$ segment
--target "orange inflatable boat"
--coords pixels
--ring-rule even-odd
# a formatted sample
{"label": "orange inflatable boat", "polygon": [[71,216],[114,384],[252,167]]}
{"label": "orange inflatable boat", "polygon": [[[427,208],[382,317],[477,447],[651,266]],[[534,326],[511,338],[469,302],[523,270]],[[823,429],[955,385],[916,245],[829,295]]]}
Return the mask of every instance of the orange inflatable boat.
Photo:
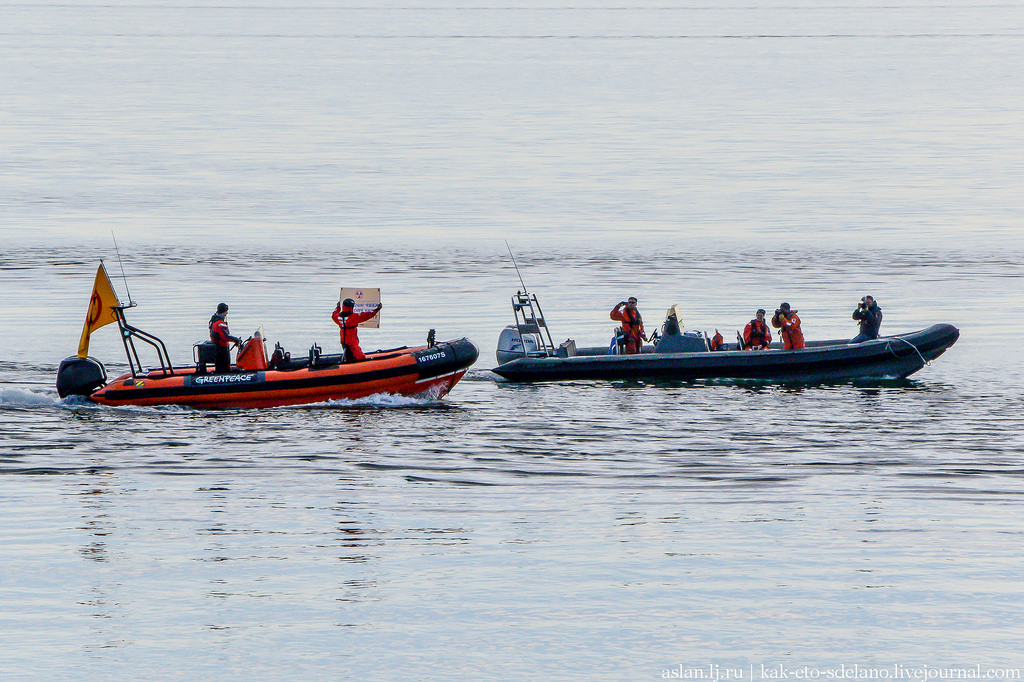
{"label": "orange inflatable boat", "polygon": [[[125,374],[85,394],[94,402],[112,406],[135,405],[181,405],[199,408],[253,408],[314,403],[343,399],[353,399],[381,393],[442,397],[451,390],[477,358],[479,352],[469,340],[461,339],[418,348],[404,348],[368,354],[366,360],[354,363],[341,363],[343,356],[317,356],[285,369],[247,369],[235,367],[229,373],[198,373],[195,366],[161,369]],[[69,374],[82,374],[82,363],[92,367],[93,376],[105,375],[105,371],[95,358],[74,358],[67,359],[58,373],[61,396],[72,394],[67,392]]]}
{"label": "orange inflatable boat", "polygon": [[[434,344],[432,329],[425,347],[404,347],[368,353],[365,360],[347,362],[344,354],[324,355],[315,344],[304,358],[293,359],[279,347],[270,359],[260,331],[240,345],[236,362],[228,372],[207,372],[207,367],[212,364],[211,343],[196,344],[193,366],[172,366],[162,340],[127,323],[124,309],[113,295],[101,291],[110,285],[101,264],[97,277],[99,296],[95,290],[78,355],[64,359],[58,370],[57,387],[60,396],[80,395],[102,405],[125,406],[181,405],[199,408],[255,408],[315,403],[343,399],[352,399],[383,393],[407,396],[424,395],[438,398],[447,394],[478,358],[478,348],[466,338]],[[112,321],[118,324],[131,371],[108,382],[104,365],[87,354],[89,332]],[[135,342],[143,342],[156,350],[160,367],[143,370]]]}

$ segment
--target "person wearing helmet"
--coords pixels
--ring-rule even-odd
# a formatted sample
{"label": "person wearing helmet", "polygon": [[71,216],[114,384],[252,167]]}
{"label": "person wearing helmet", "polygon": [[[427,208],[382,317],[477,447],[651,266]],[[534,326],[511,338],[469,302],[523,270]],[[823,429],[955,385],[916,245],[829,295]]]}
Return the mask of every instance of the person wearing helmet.
{"label": "person wearing helmet", "polygon": [[643,342],[648,340],[645,334],[642,317],[637,308],[637,298],[629,297],[628,301],[623,301],[617,304],[610,313],[610,319],[622,322],[621,331],[625,336],[625,342],[622,352],[626,354],[636,354],[641,352]]}
{"label": "person wearing helmet", "polygon": [[230,343],[240,344],[241,340],[237,337],[231,335],[226,320],[226,316],[228,312],[228,304],[220,303],[217,307],[216,312],[211,318],[209,323],[210,337],[216,348],[215,371],[219,373],[229,372],[231,368]]}
{"label": "person wearing helmet", "polygon": [[801,349],[805,348],[805,342],[801,327],[801,322],[796,310],[792,310],[789,303],[783,302],[776,311],[772,319],[772,326],[781,330],[781,333],[784,349]]}
{"label": "person wearing helmet", "polygon": [[756,310],[756,317],[749,322],[746,326],[743,333],[744,348],[754,350],[763,350],[768,349],[772,340],[771,332],[765,320],[766,311],[763,309]]}
{"label": "person wearing helmet", "polygon": [[340,301],[332,315],[332,319],[340,328],[340,341],[345,351],[346,361],[360,361],[366,358],[359,344],[357,328],[359,324],[371,319],[379,313],[383,305],[378,303],[374,310],[361,313],[354,313],[354,300],[347,297],[344,301]]}

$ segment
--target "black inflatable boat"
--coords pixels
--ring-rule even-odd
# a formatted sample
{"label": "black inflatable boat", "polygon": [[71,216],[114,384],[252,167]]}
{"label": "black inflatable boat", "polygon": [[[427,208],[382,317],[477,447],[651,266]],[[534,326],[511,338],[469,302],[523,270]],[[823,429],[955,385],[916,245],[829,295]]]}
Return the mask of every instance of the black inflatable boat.
{"label": "black inflatable boat", "polygon": [[517,292],[512,301],[517,324],[505,328],[499,340],[497,354],[499,365],[491,371],[510,381],[527,382],[592,379],[621,379],[650,378],[684,380],[725,379],[820,383],[860,380],[889,380],[906,378],[939,356],[957,341],[960,331],[950,324],[937,324],[919,331],[880,338],[859,344],[850,344],[847,339],[809,342],[804,350],[782,350],[777,346],[765,351],[739,350],[738,344],[726,345],[724,350],[711,351],[706,335],[692,332],[683,333],[670,311],[656,345],[645,346],[642,353],[631,355],[609,354],[609,348],[576,348],[572,340],[554,346],[535,295]]}

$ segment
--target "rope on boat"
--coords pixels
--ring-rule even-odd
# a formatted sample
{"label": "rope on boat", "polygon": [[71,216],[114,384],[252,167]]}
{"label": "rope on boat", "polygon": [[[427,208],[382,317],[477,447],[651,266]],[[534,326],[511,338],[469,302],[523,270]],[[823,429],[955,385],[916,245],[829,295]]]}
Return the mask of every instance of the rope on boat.
{"label": "rope on boat", "polygon": [[899,337],[891,337],[887,342],[887,349],[896,357],[898,357],[891,347],[891,342],[894,340],[901,341],[911,347],[917,354],[922,361],[922,363],[926,366],[930,365],[930,361],[926,360],[921,352],[914,344],[903,338]]}

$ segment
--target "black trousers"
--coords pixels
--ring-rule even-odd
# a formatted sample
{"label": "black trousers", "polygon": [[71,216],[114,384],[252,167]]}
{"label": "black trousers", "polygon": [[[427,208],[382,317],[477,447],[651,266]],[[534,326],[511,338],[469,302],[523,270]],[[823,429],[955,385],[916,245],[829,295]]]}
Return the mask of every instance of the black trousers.
{"label": "black trousers", "polygon": [[226,346],[222,347],[218,345],[216,350],[215,371],[218,373],[223,373],[230,372],[231,368],[230,349]]}

